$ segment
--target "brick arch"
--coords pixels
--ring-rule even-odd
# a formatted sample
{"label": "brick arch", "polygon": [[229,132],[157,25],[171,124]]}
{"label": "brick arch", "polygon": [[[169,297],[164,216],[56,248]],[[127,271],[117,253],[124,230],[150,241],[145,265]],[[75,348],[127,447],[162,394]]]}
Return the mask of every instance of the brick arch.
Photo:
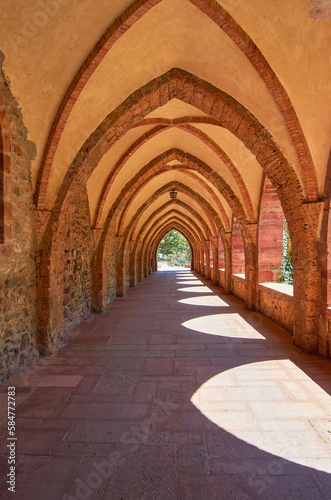
{"label": "brick arch", "polygon": [[135,0],[129,7],[106,31],[97,43],[79,69],[68,88],[63,98],[51,127],[44,151],[40,169],[38,174],[37,187],[35,195],[35,202],[38,209],[43,209],[46,198],[47,186],[55,154],[63,132],[72,110],[89,79],[107,54],[118,40],[148,11],[163,0]]}
{"label": "brick arch", "polygon": [[[166,206],[160,207],[160,209],[149,217],[143,225],[140,230],[135,240],[129,238],[129,235],[125,241],[127,245],[128,241],[134,242],[134,248],[137,246],[142,237],[145,237],[152,228],[147,229],[151,224],[155,225],[162,217],[169,216],[170,213],[175,213],[182,216],[183,220],[189,221],[192,227],[199,236],[200,240],[208,239],[209,230],[205,235],[203,230],[194,219],[194,215],[189,215],[178,210],[176,210],[177,206],[176,205],[172,206],[168,205],[167,207]],[[165,208],[169,208],[169,210],[163,214],[159,216],[159,215]]]}
{"label": "brick arch", "polygon": [[194,249],[191,241],[186,230],[185,226],[180,225],[176,224],[174,227],[172,220],[170,223],[165,226],[162,227],[161,232],[157,236],[156,244],[156,248],[157,248],[164,237],[167,234],[173,229],[174,229],[184,236],[190,246],[192,252]]}
{"label": "brick arch", "polygon": [[[210,225],[209,229],[212,234],[215,234],[217,227],[223,227],[222,222],[215,210],[213,208],[204,198],[187,186],[177,181],[172,181],[158,189],[154,194],[141,205],[135,216],[135,221],[147,207],[151,205],[151,203],[161,195],[173,189],[182,192],[199,203],[206,215]],[[121,210],[122,206],[118,205],[114,208],[113,208],[108,215],[99,243],[100,252],[105,244],[109,228],[112,221],[116,220]]]}
{"label": "brick arch", "polygon": [[[219,232],[218,238],[221,238],[222,244],[223,242],[224,254],[224,259],[227,263],[227,267],[229,265],[228,264],[231,260],[231,244],[229,244],[229,240],[226,238],[225,231],[221,228]],[[209,241],[214,239],[215,238],[211,238],[211,234],[209,232],[206,239],[200,239],[200,243],[204,243],[209,240]],[[231,271],[230,273],[229,271],[227,280],[228,278],[231,282]],[[226,286],[229,291],[231,290],[231,287],[228,283]],[[195,249],[195,254],[197,251],[197,249]],[[192,255],[193,257],[193,253],[192,251]],[[200,272],[199,268],[198,271]],[[214,247],[214,242],[213,245]]]}
{"label": "brick arch", "polygon": [[[244,211],[240,202],[232,190],[218,174],[213,171],[213,169],[199,159],[178,149],[173,148],[161,154],[139,171],[135,176],[125,187],[125,192],[119,196],[125,196],[127,200],[120,217],[118,232],[120,236],[125,217],[131,205],[142,189],[157,176],[173,170],[178,170],[178,165],[168,165],[169,162],[175,159],[182,162],[185,167],[197,172],[210,181],[211,181],[228,203],[233,211],[237,214],[239,220],[245,223],[246,219]],[[222,205],[218,203],[218,207],[222,215],[223,220],[228,220]]]}
{"label": "brick arch", "polygon": [[5,103],[0,92],[0,246],[0,256],[3,251],[6,255],[10,251],[11,237],[12,214],[11,195],[11,180],[10,176],[11,170],[11,147],[9,135],[9,130],[7,114]]}
{"label": "brick arch", "polygon": [[[233,41],[254,67],[269,90],[282,114],[299,157],[305,181],[308,198],[313,201],[319,198],[316,174],[309,147],[296,114],[289,97],[276,75],[263,55],[246,32],[240,27],[225,9],[214,0],[188,0],[220,27]],[[136,0],[107,30],[97,43],[74,77],[59,107],[52,125],[45,147],[38,176],[35,197],[35,202],[38,209],[44,208],[49,177],[53,161],[61,136],[71,112],[75,104],[89,79],[108,52],[127,30],[154,6],[163,0]]]}
{"label": "brick arch", "polygon": [[191,252],[193,257],[194,251],[194,244],[193,246],[194,239],[190,238],[190,234],[186,226],[182,225],[180,221],[174,219],[168,222],[168,224],[160,228],[154,238],[149,244],[151,251],[156,250],[164,236],[174,229],[184,236],[190,246]]}
{"label": "brick arch", "polygon": [[[158,236],[165,226],[174,229],[174,225],[181,227],[181,232],[188,242],[191,250],[192,259],[194,254],[194,248],[199,240],[198,236],[188,223],[183,221],[183,217],[181,213],[179,219],[177,216],[177,211],[172,211],[174,212],[165,214],[158,219],[156,223],[160,223],[159,227],[154,230],[153,234],[147,233],[139,244],[134,247],[130,254],[130,286],[135,286],[137,282],[137,264],[141,259],[146,260],[151,253],[156,253],[159,244],[163,237],[164,236],[158,237]],[[169,228],[165,233],[166,234],[169,232]],[[150,240],[148,241],[149,236],[150,236]],[[169,214],[171,217],[169,220]]]}
{"label": "brick arch", "polygon": [[244,207],[248,218],[252,223],[255,219],[251,198],[248,191],[247,187],[239,171],[235,165],[230,158],[221,147],[206,134],[195,127],[189,124],[177,127],[186,131],[199,138],[204,144],[208,145],[223,162],[228,169],[232,175],[242,195],[244,202]]}
{"label": "brick arch", "polygon": [[210,117],[204,117],[191,115],[172,119],[170,118],[159,117],[157,118],[145,118],[138,122],[134,127],[153,125],[158,126],[175,126],[177,127],[193,123],[202,124],[207,124],[219,126],[219,122],[215,119]]}
{"label": "brick arch", "polygon": [[[126,163],[133,155],[136,151],[150,140],[159,134],[174,127],[187,132],[195,136],[211,149],[222,160],[234,179],[242,195],[245,205],[244,204],[249,220],[254,221],[254,213],[251,199],[246,186],[239,171],[232,161],[219,145],[214,142],[209,136],[199,129],[190,125],[179,125],[176,123],[182,123],[184,119],[177,119],[175,120],[166,120],[141,136],[138,140],[133,143],[117,162],[109,175],[103,187],[98,204],[95,220],[95,228],[99,228],[101,218],[106,199],[112,185],[117,176]],[[209,120],[204,119],[203,124]],[[159,123],[159,119],[155,119]],[[217,122],[214,119],[215,125]]]}
{"label": "brick arch", "polygon": [[[138,173],[135,177],[135,181],[127,184],[115,201],[109,211],[104,225],[103,232],[107,231],[111,220],[117,220],[117,219],[126,206],[128,201],[130,201],[132,194],[137,194],[135,182],[137,180],[140,185],[145,185],[146,178],[141,178]],[[167,184],[169,189],[176,184],[177,187],[185,188],[185,194],[188,194],[194,201],[198,200],[207,216],[210,222],[211,227],[215,229],[215,220],[219,227],[223,227],[224,225],[217,213],[205,199],[190,188],[181,183],[175,183],[175,181]],[[157,176],[167,171],[176,170],[172,167],[165,167],[164,170],[157,170]],[[155,178],[155,174],[151,174],[147,178],[146,184]],[[146,207],[146,202],[139,208],[137,213],[141,213],[141,209]],[[156,191],[158,197],[160,192],[164,192],[164,187]],[[155,194],[148,199],[150,204],[155,198]]]}
{"label": "brick arch", "polygon": [[[85,143],[70,166],[60,190],[54,207],[52,220],[48,224],[52,224],[62,208],[71,212],[81,189],[102,157],[119,138],[145,115],[174,98],[181,100],[194,106],[217,119],[220,126],[226,127],[230,132],[234,133],[255,156],[277,189],[279,197],[284,205],[284,211],[293,204],[301,206],[303,199],[303,193],[298,179],[293,169],[274,142],[271,136],[255,118],[241,105],[231,97],[208,83],[182,70],[174,69],[150,82],[134,93],[106,118]],[[227,120],[229,111],[231,115],[231,122]]]}
{"label": "brick arch", "polygon": [[324,193],[323,214],[320,235],[320,250],[319,259],[321,267],[321,295],[320,318],[320,334],[319,353],[326,357],[331,357],[331,201],[331,150],[330,150],[325,181]]}
{"label": "brick arch", "polygon": [[171,220],[181,221],[183,225],[185,224],[190,231],[194,237],[194,241],[200,241],[201,236],[194,226],[193,221],[187,216],[183,218],[183,214],[175,210],[172,210],[167,213],[160,216],[155,222],[155,228],[153,233],[149,232],[144,237],[144,241],[148,243],[152,243],[155,233],[160,227],[166,223]]}
{"label": "brick arch", "polygon": [[[60,296],[55,296],[58,291],[56,277],[62,268],[61,259],[63,233],[70,223],[78,198],[90,175],[102,157],[116,141],[124,135],[128,129],[158,107],[175,98],[192,105],[215,118],[221,125],[237,136],[253,154],[277,190],[289,227],[293,249],[293,254],[297,286],[294,292],[294,298],[296,309],[294,340],[307,350],[314,351],[317,347],[318,302],[310,297],[320,297],[320,272],[316,259],[318,252],[314,225],[308,216],[300,183],[293,169],[275,143],[270,134],[247,110],[230,96],[206,82],[180,69],[174,69],[150,82],[134,93],[115,110],[110,113],[85,143],[70,166],[60,189],[42,240],[44,266],[42,270],[38,292],[44,306],[41,315],[41,337],[47,337],[49,331],[56,331],[55,325]],[[309,307],[312,312],[309,316],[302,313]],[[309,290],[304,286],[309,277]],[[54,288],[56,292],[47,293]]]}
{"label": "brick arch", "polygon": [[120,172],[127,162],[134,154],[141,147],[152,138],[156,136],[160,133],[164,131],[169,129],[169,127],[161,125],[155,127],[138,138],[138,140],[133,143],[117,162],[107,178],[102,190],[99,200],[94,223],[95,228],[99,228],[103,209],[108,194],[119,172]]}
{"label": "brick arch", "polygon": [[[201,231],[190,217],[181,213],[174,209],[159,217],[155,222],[155,225],[158,225],[158,228],[162,227],[169,221],[169,217],[172,217],[171,221],[181,221],[192,235],[192,237],[195,237],[195,242],[205,239]],[[139,246],[146,244],[150,232],[147,232],[143,238],[136,241],[134,246],[130,253],[130,284],[132,279],[133,283],[136,284],[136,271],[137,255]],[[192,248],[190,244],[191,251],[192,253]]]}
{"label": "brick arch", "polygon": [[[106,264],[110,233],[109,229],[116,219],[120,211],[121,207],[117,206],[108,216],[98,243],[94,258],[93,267],[93,275],[98,277],[94,282],[93,286],[94,304],[95,309],[101,311],[105,305],[103,301],[106,295],[103,289],[106,286],[102,278]],[[218,228],[223,227],[222,222],[219,218],[216,212],[205,199],[188,187],[179,182],[170,182],[159,189],[140,207],[136,215],[135,221],[151,203],[161,195],[173,189],[184,193],[194,200],[198,202],[206,214],[209,224],[209,230],[211,234],[217,234]],[[122,244],[118,259],[118,268],[120,275],[122,272],[122,268],[124,260],[124,254],[125,250]],[[120,277],[117,285],[120,295],[124,294],[124,288],[123,277]],[[50,251],[48,246],[45,251]]]}
{"label": "brick arch", "polygon": [[251,63],[267,87],[275,101],[283,117],[286,124],[299,158],[305,182],[308,199],[314,201],[319,199],[318,185],[315,168],[308,144],[293,106],[289,97],[286,91],[273,70],[261,52],[249,36],[220,4],[214,0],[188,0],[198,8],[219,26],[232,40]]}
{"label": "brick arch", "polygon": [[[183,216],[182,213],[175,210],[171,210],[157,218],[154,225],[153,232],[149,231],[146,233],[142,239],[136,241],[134,246],[130,253],[130,283],[132,275],[134,277],[133,281],[136,282],[135,277],[135,272],[138,250],[140,246],[145,247],[150,247],[155,239],[157,234],[166,224],[175,222],[179,223],[184,227],[191,238],[190,241],[197,243],[203,235],[201,234],[201,230],[195,226],[194,221],[188,216]],[[125,252],[125,244],[124,242],[122,255],[124,256]]]}
{"label": "brick arch", "polygon": [[225,230],[230,228],[230,223],[229,218],[226,213],[221,202],[220,201],[215,192],[204,180],[192,171],[189,170],[184,167],[182,168],[179,166],[178,170],[180,171],[185,170],[185,174],[189,177],[193,178],[199,184],[208,192],[215,202],[219,210],[222,215],[222,219]]}
{"label": "brick arch", "polygon": [[[184,226],[178,221],[172,221],[164,227],[160,229],[158,235],[157,234],[153,246],[151,243],[148,245],[142,246],[138,259],[147,264],[149,258],[156,250],[163,237],[167,234],[174,229],[184,236],[188,243],[190,247],[192,256],[194,255],[195,251],[194,247],[191,241],[190,235],[188,229]],[[145,275],[149,274],[146,271]]]}
{"label": "brick arch", "polygon": [[180,224],[180,222],[175,219],[172,219],[167,225],[163,225],[162,227],[158,233],[155,237],[154,242],[151,242],[155,249],[156,251],[162,239],[170,232],[170,231],[174,229],[184,236],[190,247],[192,255],[193,255],[194,251],[194,246],[192,240],[190,237],[190,234],[185,225]]}
{"label": "brick arch", "polygon": [[202,238],[207,239],[210,231],[207,225],[203,219],[198,212],[197,212],[191,207],[182,201],[177,199],[175,200],[171,200],[161,207],[153,212],[153,214],[145,221],[138,234],[136,238],[134,238],[135,234],[135,228],[132,227],[131,240],[138,240],[143,233],[145,229],[144,229],[153,219],[159,213],[170,206],[177,207],[181,207],[185,209],[189,213],[199,222],[203,229],[200,229]]}
{"label": "brick arch", "polygon": [[327,307],[331,308],[331,200],[331,150],[330,150],[325,181],[324,194],[324,204],[323,217],[320,234],[321,248],[321,260],[323,276],[322,285],[322,301]]}
{"label": "brick arch", "polygon": [[[130,257],[130,280],[131,286],[135,286],[136,282],[136,272],[135,274],[138,248],[142,243],[141,238],[145,232],[144,242],[148,234],[146,230],[156,216],[166,208],[172,206],[172,212],[178,214],[183,218],[191,223],[196,230],[200,237],[200,241],[208,239],[209,235],[209,230],[200,215],[188,205],[179,200],[173,200],[161,207],[152,214],[145,222],[138,233],[137,237],[134,241],[134,245],[131,250]],[[181,206],[202,224],[204,225],[205,235],[198,225],[194,221],[192,218],[180,212],[179,212],[174,208],[178,206]],[[169,217],[169,211],[164,215]],[[128,243],[128,238],[124,244],[124,245]],[[131,239],[132,242],[133,235]]]}
{"label": "brick arch", "polygon": [[[206,134],[198,128],[191,125],[191,123],[205,123],[219,126],[218,120],[202,117],[194,117],[192,116],[173,119],[159,118],[144,119],[135,126],[155,124],[156,125],[155,130],[159,133],[162,129],[165,130],[172,126],[185,131],[193,135],[198,138],[214,152],[223,162],[228,169],[235,181],[243,197],[245,210],[251,223],[255,220],[251,198],[245,183],[238,169],[229,157],[221,147]],[[100,202],[101,207],[102,200],[104,204],[104,197]]]}

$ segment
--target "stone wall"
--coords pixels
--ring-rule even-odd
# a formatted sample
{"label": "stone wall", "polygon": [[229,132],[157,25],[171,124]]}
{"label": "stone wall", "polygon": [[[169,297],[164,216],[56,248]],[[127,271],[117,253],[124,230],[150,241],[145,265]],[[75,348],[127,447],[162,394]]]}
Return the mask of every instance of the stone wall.
{"label": "stone wall", "polygon": [[92,310],[92,274],[91,265],[93,253],[93,239],[91,229],[90,217],[88,200],[86,190],[84,190],[72,219],[72,224],[67,235],[64,251],[63,295],[64,330],[66,331],[71,327],[89,316]]}
{"label": "stone wall", "polygon": [[233,274],[232,279],[232,290],[233,294],[244,301],[245,301],[245,279],[238,276],[234,276]]}
{"label": "stone wall", "polygon": [[34,144],[27,140],[27,133],[20,110],[11,93],[10,86],[0,68],[0,93],[2,97],[2,112],[7,121],[8,129],[4,130],[4,121],[2,125],[2,133],[7,136],[9,150],[6,152],[10,161],[4,179],[4,196],[6,201],[4,242],[0,243],[0,382],[38,356],[36,341],[36,314],[35,303],[36,299],[35,278],[36,267],[34,250],[36,242],[33,208],[33,201],[30,168],[31,162],[35,155],[35,149]]}
{"label": "stone wall", "polygon": [[[259,285],[258,291],[259,297],[258,296],[259,311],[279,325],[292,332],[293,331],[294,317],[294,301],[293,296],[272,289],[262,285]],[[238,276],[232,275],[232,293],[239,298],[245,301],[245,288],[246,284],[245,279]],[[224,275],[224,272],[220,271],[220,276]]]}
{"label": "stone wall", "polygon": [[219,270],[219,283],[222,288],[225,288],[225,272],[223,270]]}
{"label": "stone wall", "polygon": [[107,261],[107,303],[109,303],[116,298],[116,265],[117,247],[115,226],[109,228],[109,243],[107,246],[107,253],[106,257]]}
{"label": "stone wall", "polygon": [[326,316],[327,318],[327,324],[326,328],[327,332],[327,340],[325,343],[324,348],[325,348],[324,352],[321,352],[323,356],[331,358],[331,343],[329,339],[331,339],[331,307],[327,308]]}
{"label": "stone wall", "polygon": [[294,317],[294,301],[293,296],[271,289],[262,285],[259,285],[259,310],[265,315],[281,326],[292,332],[293,331]]}
{"label": "stone wall", "polygon": [[129,248],[125,256],[125,278],[126,288],[129,288],[130,286],[130,253]]}

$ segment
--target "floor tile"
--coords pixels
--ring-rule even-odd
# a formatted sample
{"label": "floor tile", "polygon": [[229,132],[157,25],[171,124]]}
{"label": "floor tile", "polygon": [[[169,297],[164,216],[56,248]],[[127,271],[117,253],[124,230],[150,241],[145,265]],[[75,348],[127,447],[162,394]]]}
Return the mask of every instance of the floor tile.
{"label": "floor tile", "polygon": [[[214,500],[326,500],[331,497],[331,395],[331,360],[304,354],[292,344],[290,334],[256,312],[248,312],[238,298],[224,295],[219,288],[189,270],[184,271],[156,272],[109,305],[103,314],[95,314],[68,333],[69,344],[51,357],[36,360],[0,387],[0,498],[20,500],[71,500],[81,498],[100,500]],[[6,476],[8,471],[6,414],[7,388],[16,385],[17,489],[14,497],[7,489]]]}

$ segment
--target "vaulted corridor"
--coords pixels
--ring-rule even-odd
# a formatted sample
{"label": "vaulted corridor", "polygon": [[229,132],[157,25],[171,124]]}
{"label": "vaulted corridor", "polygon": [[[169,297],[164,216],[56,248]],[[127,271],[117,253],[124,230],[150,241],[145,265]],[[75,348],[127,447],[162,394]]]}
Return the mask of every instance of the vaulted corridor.
{"label": "vaulted corridor", "polygon": [[[31,500],[297,500],[331,499],[331,365],[331,0],[51,0],[5,0],[1,2],[0,71],[0,499]],[[161,243],[174,232],[185,241],[185,251],[175,244],[171,249]],[[160,268],[164,263],[185,266],[172,271]]]}
{"label": "vaulted corridor", "polygon": [[219,288],[189,269],[155,272],[126,295],[109,304],[105,313],[91,316],[68,334],[69,344],[51,357],[37,360],[1,385],[1,499],[14,498],[5,485],[7,469],[6,444],[6,413],[7,387],[15,385],[19,404],[16,409],[17,443],[16,500],[72,500],[76,499],[147,500],[247,500],[251,499],[326,500],[331,496],[331,439],[328,424],[331,413],[330,360],[304,353],[293,345],[290,334],[258,313],[248,311],[239,299],[221,293]]}

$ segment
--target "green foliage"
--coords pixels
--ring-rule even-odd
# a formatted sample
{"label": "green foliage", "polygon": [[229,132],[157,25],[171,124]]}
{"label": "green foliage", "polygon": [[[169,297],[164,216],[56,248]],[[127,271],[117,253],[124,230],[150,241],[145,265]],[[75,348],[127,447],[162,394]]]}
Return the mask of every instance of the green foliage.
{"label": "green foliage", "polygon": [[282,262],[280,278],[280,282],[289,284],[293,285],[293,267],[292,248],[286,219],[284,219],[283,238],[283,258]]}
{"label": "green foliage", "polygon": [[185,265],[190,263],[190,259],[188,259],[185,253],[174,253],[176,254],[172,254],[169,259],[170,260],[169,265],[172,266],[181,266],[179,267],[185,266]]}
{"label": "green foliage", "polygon": [[158,248],[158,258],[162,258],[164,260],[170,261],[170,266],[183,266],[190,263],[191,259],[191,253],[190,248],[185,238],[181,234],[174,230],[171,230],[162,240]]}

